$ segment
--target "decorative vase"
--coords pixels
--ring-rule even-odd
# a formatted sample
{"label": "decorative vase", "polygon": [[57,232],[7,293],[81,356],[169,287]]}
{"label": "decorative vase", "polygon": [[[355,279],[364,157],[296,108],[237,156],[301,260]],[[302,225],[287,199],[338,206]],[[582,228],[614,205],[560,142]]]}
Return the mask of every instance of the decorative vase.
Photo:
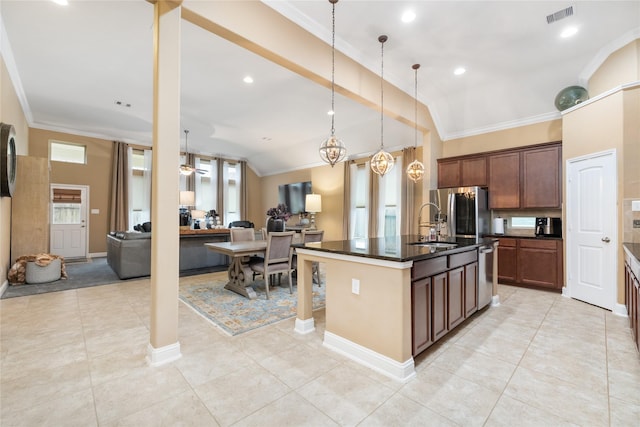
{"label": "decorative vase", "polygon": [[285,231],[285,221],[282,219],[278,219],[270,217],[267,217],[266,228],[268,233],[269,232],[281,232]]}

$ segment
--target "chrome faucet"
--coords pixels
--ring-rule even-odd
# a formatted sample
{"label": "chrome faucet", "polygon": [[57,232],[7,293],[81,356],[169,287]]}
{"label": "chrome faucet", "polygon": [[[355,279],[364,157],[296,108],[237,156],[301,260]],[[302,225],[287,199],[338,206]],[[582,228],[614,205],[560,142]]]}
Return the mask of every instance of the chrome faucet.
{"label": "chrome faucet", "polygon": [[[420,233],[422,227],[426,227],[430,225],[429,223],[423,223],[422,220],[422,211],[424,207],[429,205],[433,206],[437,209],[438,213],[436,218],[437,218],[438,222],[442,216],[441,210],[439,206],[437,204],[430,202],[429,202],[422,204],[419,210],[418,223],[418,234],[419,240],[423,240],[426,236],[427,235],[422,235],[421,231]],[[436,235],[440,234],[439,233],[439,230],[437,230]],[[439,221],[437,225],[439,229]]]}

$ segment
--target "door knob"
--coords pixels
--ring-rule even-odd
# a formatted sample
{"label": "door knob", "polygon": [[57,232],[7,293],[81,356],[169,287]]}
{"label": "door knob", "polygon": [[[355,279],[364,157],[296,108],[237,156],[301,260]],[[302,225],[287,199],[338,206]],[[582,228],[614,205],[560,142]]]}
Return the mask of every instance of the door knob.
{"label": "door knob", "polygon": [[608,243],[610,242],[610,239],[607,237],[605,237],[601,239],[603,242]]}

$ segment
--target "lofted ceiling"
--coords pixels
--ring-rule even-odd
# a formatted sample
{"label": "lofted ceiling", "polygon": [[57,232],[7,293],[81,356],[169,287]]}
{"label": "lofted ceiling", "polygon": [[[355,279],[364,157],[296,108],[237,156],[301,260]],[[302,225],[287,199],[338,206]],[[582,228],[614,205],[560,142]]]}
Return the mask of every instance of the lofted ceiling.
{"label": "lofted ceiling", "polygon": [[[413,96],[415,83],[411,64],[420,63],[418,100],[430,109],[442,141],[560,117],[553,100],[562,87],[584,84],[610,53],[640,37],[640,1],[370,1],[340,0],[336,5],[336,49],[378,74],[380,70],[379,34],[389,35],[384,54],[385,80]],[[69,0],[69,6],[60,6],[49,0],[4,0],[0,2],[2,54],[31,127],[147,145],[152,145],[152,38],[153,6],[145,0]],[[324,87],[183,20],[182,31],[181,96],[181,126],[189,131],[189,152],[246,160],[262,176],[321,164],[317,150],[330,131],[330,92]],[[350,157],[372,154],[380,145],[380,112],[336,94],[336,134],[346,143]],[[331,4],[326,0],[288,1],[263,0],[265,4],[326,42],[331,44]],[[384,143],[391,149],[414,145],[414,128],[389,118],[384,119]],[[546,17],[572,6],[573,14],[549,24]],[[403,23],[399,17],[409,8],[417,15],[412,23]],[[579,30],[572,38],[562,38],[558,35],[569,25]],[[462,76],[453,75],[453,69],[463,66],[467,71]],[[242,82],[246,74],[254,78],[252,85]],[[184,0],[185,7],[205,0]]]}

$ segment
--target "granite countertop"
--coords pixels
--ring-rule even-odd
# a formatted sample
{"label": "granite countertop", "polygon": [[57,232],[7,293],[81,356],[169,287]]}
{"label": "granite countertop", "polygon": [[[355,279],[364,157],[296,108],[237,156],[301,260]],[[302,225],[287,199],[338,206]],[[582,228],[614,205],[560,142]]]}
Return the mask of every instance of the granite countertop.
{"label": "granite countertop", "polygon": [[524,235],[502,234],[486,234],[485,237],[498,238],[516,238],[525,239],[548,240],[562,240],[562,237],[545,236],[541,236],[529,235],[531,236]]}
{"label": "granite countertop", "polygon": [[292,245],[296,247],[303,247],[307,249],[325,252],[400,262],[425,259],[456,253],[496,242],[496,238],[488,237],[479,239],[449,238],[438,241],[457,244],[456,248],[436,248],[434,252],[430,247],[410,244],[421,241],[417,235],[405,235],[385,238],[377,238],[329,241]]}
{"label": "granite countertop", "polygon": [[632,256],[635,257],[638,262],[640,262],[640,243],[623,243],[623,245]]}

